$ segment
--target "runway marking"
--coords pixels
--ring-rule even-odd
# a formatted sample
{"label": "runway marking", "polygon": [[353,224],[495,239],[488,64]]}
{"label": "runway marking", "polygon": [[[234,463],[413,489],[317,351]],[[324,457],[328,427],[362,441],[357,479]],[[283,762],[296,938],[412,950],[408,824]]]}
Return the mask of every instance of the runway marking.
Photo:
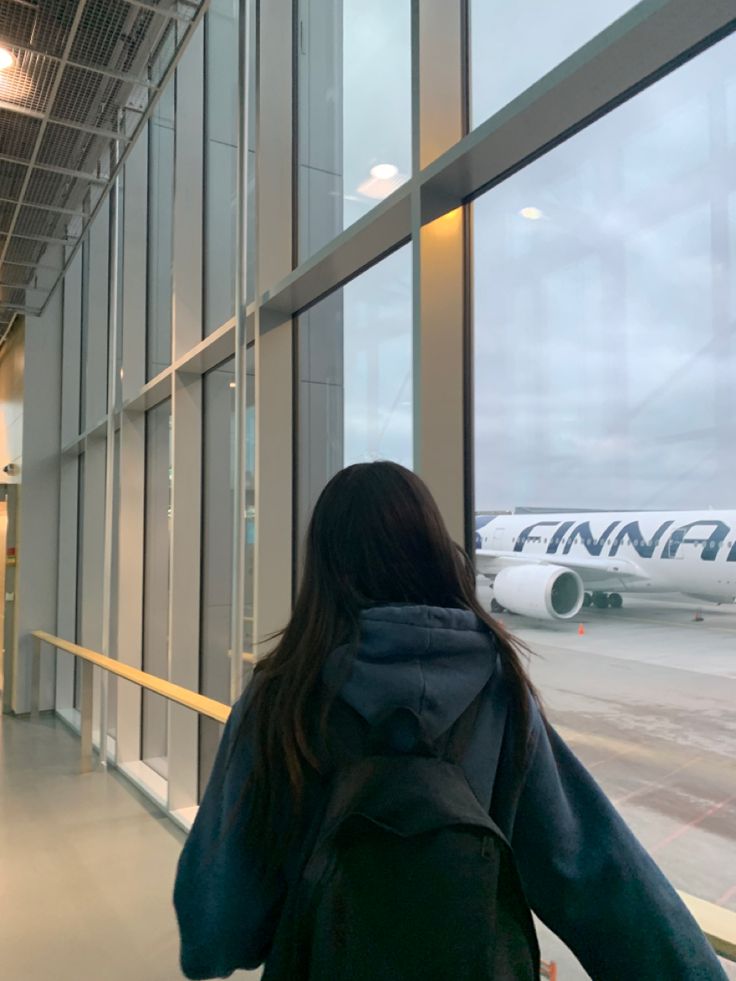
{"label": "runway marking", "polygon": [[716,901],[716,905],[723,905],[727,902],[734,896],[736,896],[736,884],[731,887],[720,897]]}
{"label": "runway marking", "polygon": [[683,825],[675,831],[668,835],[649,850],[652,855],[686,833],[693,828],[699,825],[705,820],[719,811],[736,798],[736,794],[733,794],[717,804],[713,806],[699,817]]}
{"label": "runway marking", "polygon": [[702,759],[702,756],[697,756],[678,767],[670,771],[660,778],[660,781],[650,783],[619,798],[613,799],[612,803],[617,806],[628,801],[637,796],[659,789],[664,789],[666,780]]}
{"label": "runway marking", "polygon": [[627,749],[624,749],[590,764],[584,764],[589,771],[603,764],[637,752],[639,748],[638,746],[632,746]]}

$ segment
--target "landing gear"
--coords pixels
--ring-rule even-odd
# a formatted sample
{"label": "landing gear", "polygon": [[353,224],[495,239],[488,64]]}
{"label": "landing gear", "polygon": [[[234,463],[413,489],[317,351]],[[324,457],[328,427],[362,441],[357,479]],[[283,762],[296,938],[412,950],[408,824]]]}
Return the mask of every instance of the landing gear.
{"label": "landing gear", "polygon": [[612,609],[618,609],[622,608],[623,604],[623,600],[620,594],[616,593],[611,593],[608,597],[608,606]]}
{"label": "landing gear", "polygon": [[592,595],[586,591],[583,598],[583,608],[589,608],[592,604]]}
{"label": "landing gear", "polygon": [[606,609],[608,606],[608,597],[605,593],[599,592],[594,592],[592,595],[592,601],[594,606],[598,609]]}

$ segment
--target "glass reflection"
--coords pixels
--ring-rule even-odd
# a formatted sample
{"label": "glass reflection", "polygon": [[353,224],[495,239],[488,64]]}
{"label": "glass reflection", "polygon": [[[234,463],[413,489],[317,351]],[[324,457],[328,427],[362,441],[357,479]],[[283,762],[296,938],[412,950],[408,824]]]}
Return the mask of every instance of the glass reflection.
{"label": "glass reflection", "polygon": [[298,69],[299,99],[299,255],[302,260],[316,252],[404,183],[411,172],[411,6],[408,0],[377,0],[369,5],[352,0],[301,0],[299,7],[299,46]]}
{"label": "glass reflection", "polygon": [[[736,746],[730,721],[734,696],[732,645],[725,639],[736,626],[736,459],[732,451],[736,413],[736,169],[734,165],[736,38],[729,37],[484,195],[474,204],[475,448],[476,554],[481,599],[538,654],[529,665],[549,713],[676,887],[734,909],[736,900],[729,874],[736,852],[732,762]],[[566,621],[533,609],[534,586],[525,571],[555,577],[555,564],[580,576],[585,605]],[[565,977],[585,976],[565,963]]]}

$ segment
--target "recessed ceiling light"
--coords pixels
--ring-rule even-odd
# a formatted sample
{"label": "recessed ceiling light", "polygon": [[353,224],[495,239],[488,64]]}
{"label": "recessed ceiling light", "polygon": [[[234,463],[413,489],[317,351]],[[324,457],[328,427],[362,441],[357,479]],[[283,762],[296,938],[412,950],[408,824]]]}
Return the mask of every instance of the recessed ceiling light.
{"label": "recessed ceiling light", "polygon": [[371,177],[380,180],[391,180],[397,176],[399,172],[398,166],[387,163],[375,164],[370,170]]}
{"label": "recessed ceiling light", "polygon": [[538,208],[533,206],[523,208],[518,212],[523,218],[534,221],[542,219],[544,216],[543,212]]}
{"label": "recessed ceiling light", "polygon": [[5,70],[14,66],[15,62],[15,57],[11,51],[4,47],[0,47],[0,70]]}

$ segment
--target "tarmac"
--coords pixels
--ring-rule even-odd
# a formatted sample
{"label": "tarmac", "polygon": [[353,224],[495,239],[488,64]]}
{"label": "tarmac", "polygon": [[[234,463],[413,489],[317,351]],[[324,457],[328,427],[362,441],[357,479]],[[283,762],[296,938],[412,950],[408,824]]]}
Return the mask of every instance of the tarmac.
{"label": "tarmac", "polygon": [[[505,613],[497,618],[532,650],[528,668],[552,723],[587,767],[676,888],[736,911],[736,606],[702,606],[683,597],[641,598],[625,596],[622,610],[585,609],[572,621],[539,621]],[[543,957],[558,961],[559,981],[575,981],[588,976],[561,943],[542,927],[540,935]],[[478,590],[484,605],[490,607],[491,589],[483,583]],[[727,965],[728,976],[736,979],[736,965]]]}

